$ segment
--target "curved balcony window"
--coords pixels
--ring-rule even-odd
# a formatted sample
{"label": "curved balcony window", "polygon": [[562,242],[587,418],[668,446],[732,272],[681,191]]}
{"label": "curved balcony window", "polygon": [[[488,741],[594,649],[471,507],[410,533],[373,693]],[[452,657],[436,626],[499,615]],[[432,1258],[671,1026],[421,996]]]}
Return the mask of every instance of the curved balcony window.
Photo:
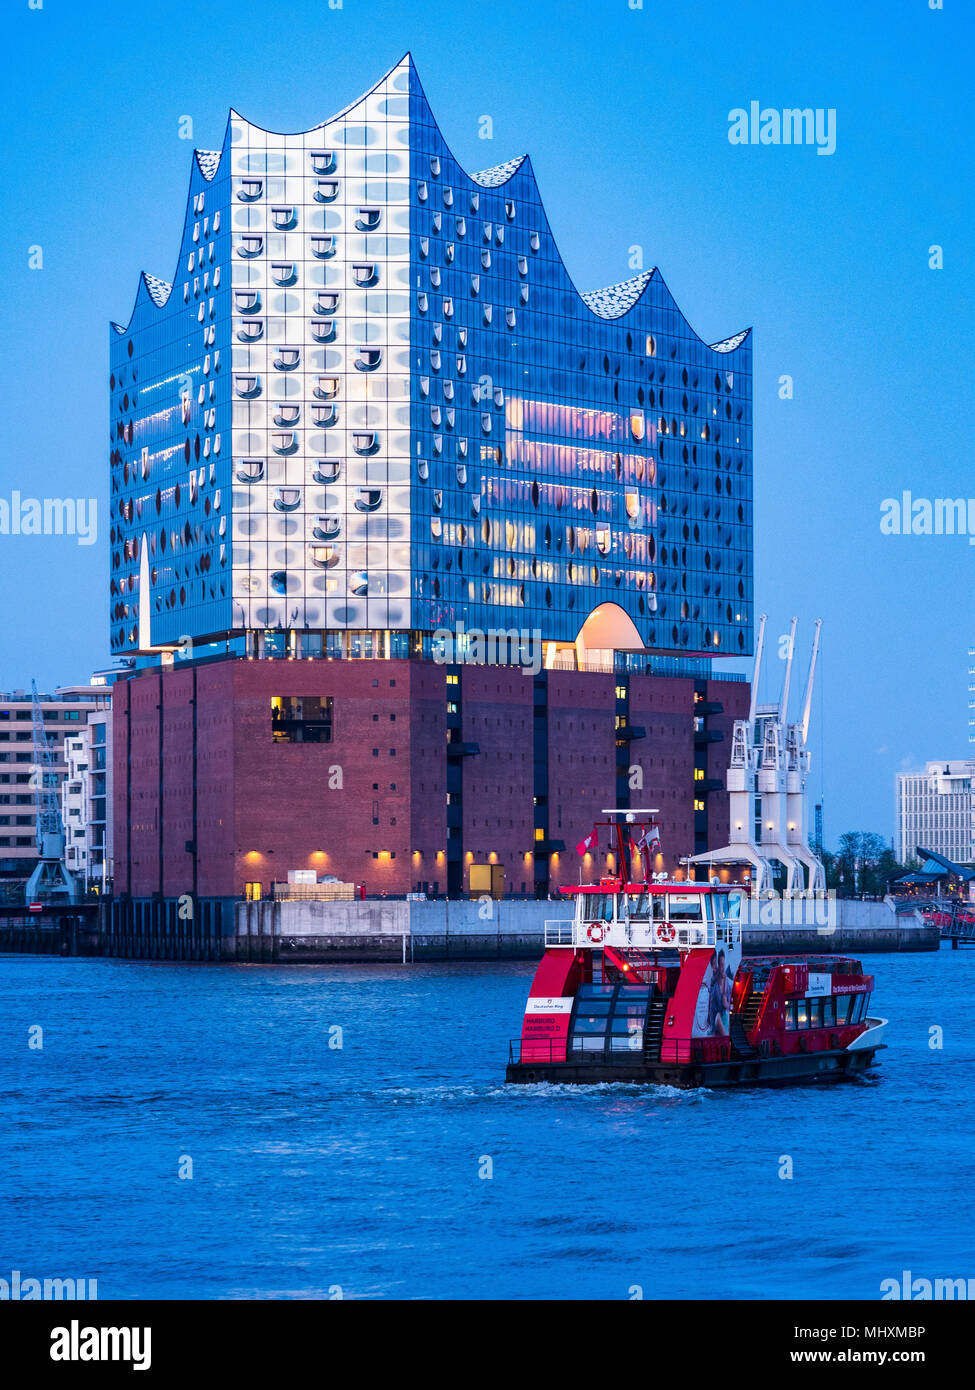
{"label": "curved balcony window", "polygon": [[443,302],[443,314],[444,318],[452,318],[454,313],[454,308],[453,299],[449,297],[444,297]]}
{"label": "curved balcony window", "polygon": [[441,518],[437,517],[431,517],[430,523],[431,529],[431,538],[434,540],[441,540],[443,532],[443,523]]}
{"label": "curved balcony window", "polygon": [[429,159],[431,175],[435,178],[439,178],[441,171],[441,164],[440,157],[436,155],[431,155]]}
{"label": "curved balcony window", "polygon": [[417,461],[417,474],[421,481],[427,481],[429,478],[429,465],[428,461],[422,459]]}
{"label": "curved balcony window", "polygon": [[445,246],[445,258],[448,263],[452,263],[455,258],[455,246],[453,242],[448,242]]}
{"label": "curved balcony window", "polygon": [[334,256],[337,244],[336,237],[332,235],[313,235],[310,239],[312,255],[316,258],[325,259]]}
{"label": "curved balcony window", "polygon": [[439,372],[441,368],[441,354],[439,350],[433,349],[430,352],[430,366],[432,371]]}
{"label": "curved balcony window", "polygon": [[288,575],[286,571],[277,571],[270,574],[270,585],[273,592],[282,595],[286,595],[288,591]]}
{"label": "curved balcony window", "polygon": [[457,439],[457,454],[459,458],[466,458],[468,453],[468,441],[465,439]]}
{"label": "curved balcony window", "polygon": [[356,285],[363,288],[375,286],[379,281],[379,268],[376,263],[353,263],[352,274]]}
{"label": "curved balcony window", "polygon": [[437,489],[432,492],[432,504],[434,512],[438,513],[442,511],[443,497],[443,493],[442,489]]}
{"label": "curved balcony window", "polygon": [[375,347],[361,347],[355,361],[356,369],[362,371],[372,371],[379,367],[382,361],[383,353],[381,348]]}
{"label": "curved balcony window", "polygon": [[313,320],[310,324],[311,336],[319,343],[328,343],[334,341],[336,336],[336,325],[333,319]]}
{"label": "curved balcony window", "polygon": [[332,291],[318,291],[316,302],[314,307],[317,314],[324,315],[331,315],[335,313],[339,304],[340,296],[338,292]]}
{"label": "curved balcony window", "polygon": [[296,452],[298,448],[298,437],[294,431],[286,431],[288,432],[272,433],[272,448],[276,454],[284,456],[290,455]]}
{"label": "curved balcony window", "polygon": [[430,283],[433,288],[438,288],[441,284],[442,277],[440,267],[432,266],[429,272]]}
{"label": "curved balcony window", "polygon": [[483,307],[483,321],[485,325],[491,325],[493,318],[493,306],[489,304],[485,304]]}
{"label": "curved balcony window", "polygon": [[494,389],[494,403],[496,407],[501,408],[504,404],[504,393],[502,388],[499,387]]}
{"label": "curved balcony window", "polygon": [[314,195],[315,200],[321,203],[331,203],[337,198],[339,190],[339,184],[337,180],[329,180],[317,179]]}
{"label": "curved balcony window", "polygon": [[530,247],[533,252],[538,252],[540,248],[540,236],[538,232],[532,232],[530,235]]}
{"label": "curved balcony window", "polygon": [[340,388],[340,379],[336,377],[319,376],[316,380],[316,384],[314,388],[314,395],[322,400],[331,400],[337,396]]}
{"label": "curved balcony window", "polygon": [[443,200],[444,206],[449,207],[453,205],[454,199],[453,189],[448,186],[443,188]]}
{"label": "curved balcony window", "polygon": [[242,323],[238,326],[236,335],[239,341],[246,342],[255,342],[263,339],[264,329],[264,323],[260,320],[250,320]]}
{"label": "curved balcony window", "polygon": [[446,380],[443,383],[443,393],[446,400],[454,400],[454,385],[452,381]]}
{"label": "curved balcony window", "polygon": [[527,257],[520,255],[517,258],[517,269],[520,276],[527,276],[528,272],[528,264]]}
{"label": "curved balcony window", "polygon": [[274,423],[280,426],[292,426],[297,424],[300,418],[300,405],[296,404],[286,404],[282,403],[278,407],[274,415]]}
{"label": "curved balcony window", "polygon": [[252,178],[242,178],[236,195],[239,201],[254,202],[262,197],[263,189],[263,180]]}
{"label": "curved balcony window", "polygon": [[341,459],[318,459],[312,475],[315,481],[327,485],[338,480],[341,470]]}
{"label": "curved balcony window", "polygon": [[339,517],[332,515],[319,515],[317,519],[318,524],[313,527],[313,536],[319,540],[331,540],[339,535],[341,527],[341,521]]}
{"label": "curved balcony window", "polygon": [[350,575],[349,587],[350,593],[356,596],[367,596],[369,591],[368,582],[368,573],[360,571]]}
{"label": "curved balcony window", "polygon": [[337,166],[336,152],[329,150],[309,151],[313,173],[324,175],[334,172]]}
{"label": "curved balcony window", "polygon": [[482,268],[487,271],[491,266],[491,253],[489,249],[483,249],[480,256]]}
{"label": "curved balcony window", "polygon": [[358,209],[355,226],[362,231],[373,231],[377,229],[381,222],[382,213],[380,208],[373,206],[363,206]]}
{"label": "curved balcony window", "polygon": [[353,432],[353,445],[355,452],[361,455],[373,455],[379,450],[379,437],[375,431],[367,432]]}
{"label": "curved balcony window", "polygon": [[277,496],[274,501],[274,509],[280,512],[291,512],[297,509],[301,502],[301,492],[299,488],[289,487],[278,487]]}
{"label": "curved balcony window", "polygon": [[508,327],[512,329],[516,326],[516,312],[513,307],[505,310],[505,320]]}
{"label": "curved balcony window", "polygon": [[243,258],[259,256],[263,250],[263,236],[258,234],[242,234],[237,247],[237,254]]}
{"label": "curved balcony window", "polygon": [[319,568],[328,569],[334,568],[340,563],[341,553],[338,548],[330,545],[313,545],[310,550],[310,557],[313,564]]}
{"label": "curved balcony window", "polygon": [[359,488],[354,505],[357,512],[370,513],[377,511],[382,504],[383,492],[380,488],[367,488]]}
{"label": "curved balcony window", "polygon": [[481,425],[483,433],[490,433],[492,429],[492,417],[488,414],[482,413],[481,418]]}
{"label": "curved balcony window", "polygon": [[459,487],[466,486],[468,479],[468,473],[466,464],[458,464],[456,467],[456,476]]}
{"label": "curved balcony window", "polygon": [[417,194],[419,202],[423,202],[427,201],[428,195],[428,187],[426,182],[421,180],[417,185]]}
{"label": "curved balcony window", "polygon": [[319,427],[326,428],[334,426],[338,420],[338,416],[337,407],[333,404],[322,406],[313,406],[312,411],[314,424]]}
{"label": "curved balcony window", "polygon": [[417,304],[418,312],[425,314],[428,310],[428,297],[426,292],[419,291],[417,295]]}
{"label": "curved balcony window", "polygon": [[258,375],[237,374],[234,378],[235,393],[241,398],[248,399],[258,396],[261,392],[261,381]]}
{"label": "curved balcony window", "polygon": [[290,371],[298,367],[300,363],[300,349],[296,347],[281,347],[274,361],[275,368],[282,371]]}
{"label": "curved balcony window", "polygon": [[432,217],[432,228],[435,233],[440,233],[442,228],[442,212],[435,212]]}
{"label": "curved balcony window", "polygon": [[421,376],[419,379],[419,388],[421,397],[426,398],[430,395],[430,376]]}
{"label": "curved balcony window", "polygon": [[241,314],[252,314],[258,312],[261,307],[261,297],[259,291],[253,290],[234,290],[235,311]]}
{"label": "curved balcony window", "polygon": [[516,211],[514,202],[510,200],[506,200],[505,205],[505,213],[508,220],[513,221],[516,215]]}
{"label": "curved balcony window", "polygon": [[271,264],[271,277],[275,284],[282,287],[295,285],[298,278],[296,262],[281,262]]}
{"label": "curved balcony window", "polygon": [[472,515],[476,517],[479,515],[481,507],[481,499],[480,495],[475,495],[471,497],[471,509]]}
{"label": "curved balcony window", "polygon": [[293,206],[276,206],[271,209],[271,219],[274,227],[281,231],[293,229],[297,224],[297,209]]}
{"label": "curved balcony window", "polygon": [[434,344],[438,345],[442,342],[443,332],[443,325],[438,323],[432,324],[432,339]]}
{"label": "curved balcony window", "polygon": [[493,222],[484,222],[482,225],[482,235],[485,243],[490,243],[491,238],[493,231]]}
{"label": "curved balcony window", "polygon": [[456,370],[458,375],[462,376],[466,375],[467,369],[466,356],[460,353],[456,358]]}
{"label": "curved balcony window", "polygon": [[440,427],[442,420],[442,409],[438,406],[431,406],[430,411],[430,416],[431,424],[435,427]]}
{"label": "curved balcony window", "polygon": [[529,299],[529,288],[527,284],[521,286],[519,292],[519,297],[521,304],[526,305]]}
{"label": "curved balcony window", "polygon": [[498,224],[495,229],[495,245],[499,247],[504,243],[504,227]]}
{"label": "curved balcony window", "polygon": [[443,452],[443,438],[442,434],[434,434],[432,442],[432,450],[434,455],[438,457],[442,456]]}
{"label": "curved balcony window", "polygon": [[421,237],[419,240],[419,253],[421,259],[426,259],[429,254],[429,249],[430,243],[428,237]]}
{"label": "curved balcony window", "polygon": [[464,238],[466,235],[466,222],[465,217],[461,216],[456,218],[455,227],[456,225],[456,233],[459,238]]}

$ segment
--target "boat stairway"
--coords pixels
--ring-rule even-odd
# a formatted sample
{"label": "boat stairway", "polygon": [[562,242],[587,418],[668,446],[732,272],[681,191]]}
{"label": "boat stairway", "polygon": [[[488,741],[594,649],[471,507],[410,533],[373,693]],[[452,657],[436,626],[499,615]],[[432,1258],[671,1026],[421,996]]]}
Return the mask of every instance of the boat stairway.
{"label": "boat stairway", "polygon": [[732,1046],[732,1054],[734,1058],[752,1057],[756,1056],[756,1049],[749,1043],[747,1035],[754,1029],[764,997],[762,994],[753,992],[749,997],[743,1010],[738,1013],[732,1013],[729,1028]]}
{"label": "boat stairway", "polygon": [[667,999],[656,991],[650,1003],[644,1030],[644,1056],[647,1061],[659,1061],[660,1057],[663,1028],[667,1005]]}

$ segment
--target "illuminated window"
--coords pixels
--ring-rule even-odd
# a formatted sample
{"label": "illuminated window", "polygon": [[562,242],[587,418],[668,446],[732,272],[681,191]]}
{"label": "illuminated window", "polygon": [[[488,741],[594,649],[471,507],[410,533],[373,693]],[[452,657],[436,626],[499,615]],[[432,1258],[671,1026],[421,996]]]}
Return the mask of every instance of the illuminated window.
{"label": "illuminated window", "polygon": [[246,901],[254,902],[262,900],[262,882],[246,882],[244,895]]}
{"label": "illuminated window", "polygon": [[292,697],[271,697],[271,712],[272,736],[274,743],[293,742],[327,743],[332,741],[333,717],[333,697],[296,696]]}

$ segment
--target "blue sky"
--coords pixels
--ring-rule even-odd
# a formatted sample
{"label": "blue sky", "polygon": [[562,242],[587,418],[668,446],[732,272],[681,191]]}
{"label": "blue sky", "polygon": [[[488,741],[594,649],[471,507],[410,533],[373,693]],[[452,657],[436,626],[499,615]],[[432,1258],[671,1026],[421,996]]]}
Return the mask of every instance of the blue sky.
{"label": "blue sky", "polygon": [[[645,266],[657,264],[690,322],[709,342],[754,325],[757,611],[768,611],[773,640],[799,614],[801,679],[814,617],[825,619],[812,789],[825,793],[827,841],[850,827],[892,833],[894,773],[932,757],[967,756],[967,645],[975,643],[972,590],[975,550],[963,536],[882,536],[880,502],[909,488],[915,497],[972,497],[973,382],[970,314],[973,244],[970,210],[973,13],[959,0],[933,12],[927,0],[822,0],[814,6],[794,0],[647,0],[636,10],[624,0],[493,0],[493,4],[348,0],[336,11],[323,0],[214,0],[187,6],[128,0],[5,0],[0,32],[6,69],[0,100],[5,139],[2,374],[6,436],[0,495],[97,496],[107,537],[107,322],[128,319],[140,269],[172,279],[193,147],[220,147],[229,106],[273,129],[306,129],[355,99],[409,48],[446,139],[469,170],[529,151],[563,256],[580,290],[627,278],[629,247],[642,245]],[[0,689],[80,681],[107,659],[108,539],[84,548],[71,537],[0,537]],[[729,112],[753,101],[764,107],[835,108],[837,151],[823,157],[814,148],[729,144]],[[782,678],[774,640],[764,695]],[[944,247],[944,269],[928,268],[930,245]],[[43,247],[43,269],[28,269],[29,246]],[[182,116],[193,117],[194,141],[177,138]],[[493,117],[493,140],[477,138],[482,115]],[[778,398],[782,375],[793,377],[794,399]]]}

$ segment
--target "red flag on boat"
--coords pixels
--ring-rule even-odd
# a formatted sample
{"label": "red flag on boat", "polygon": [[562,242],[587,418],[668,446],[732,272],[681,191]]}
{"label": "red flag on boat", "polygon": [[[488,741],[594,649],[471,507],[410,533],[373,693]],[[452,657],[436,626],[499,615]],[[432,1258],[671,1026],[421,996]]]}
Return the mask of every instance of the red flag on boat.
{"label": "red flag on boat", "polygon": [[595,829],[576,845],[576,851],[581,857],[596,847],[598,842],[598,836]]}
{"label": "red flag on boat", "polygon": [[660,834],[658,825],[652,825],[643,829],[638,839],[633,842],[635,848],[641,852],[651,853],[660,846]]}

